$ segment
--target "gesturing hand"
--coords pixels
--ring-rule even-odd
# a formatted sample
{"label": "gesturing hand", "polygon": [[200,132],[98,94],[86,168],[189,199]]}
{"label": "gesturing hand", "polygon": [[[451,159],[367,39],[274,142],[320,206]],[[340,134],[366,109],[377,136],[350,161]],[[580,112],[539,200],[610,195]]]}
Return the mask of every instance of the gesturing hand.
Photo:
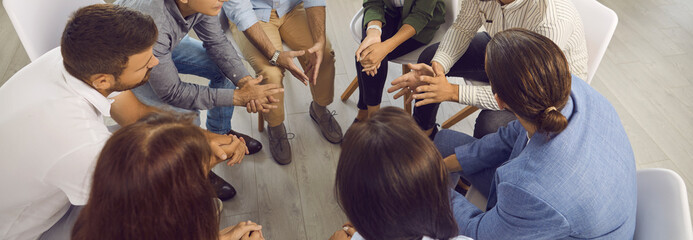
{"label": "gesturing hand", "polygon": [[305,54],[306,56],[306,66],[305,73],[309,78],[313,85],[316,85],[319,71],[321,63],[323,59],[323,55],[325,43],[324,41],[320,41],[315,43],[312,47],[307,50]]}
{"label": "gesturing hand", "polygon": [[[220,235],[219,240],[230,240],[253,239],[263,239],[261,232],[262,226],[250,221],[241,222],[236,225],[228,227],[220,231]],[[259,238],[253,236],[251,235],[259,235]]]}
{"label": "gesturing hand", "polygon": [[231,144],[219,146],[223,149],[230,155],[230,159],[227,163],[228,166],[232,166],[236,164],[240,164],[242,161],[245,155],[249,153],[246,144],[245,140],[234,135],[229,135],[232,139]]}
{"label": "gesturing hand", "polygon": [[[401,76],[392,81],[393,86],[388,89],[389,94],[390,93],[400,90],[394,97],[396,99],[406,94],[413,91],[419,86],[426,84],[421,81],[421,77],[426,76],[434,76],[433,68],[429,65],[422,63],[418,64],[408,64],[408,66],[412,71]],[[406,99],[404,100],[409,102],[413,99]]]}
{"label": "gesturing hand", "polygon": [[458,95],[458,85],[450,84],[446,78],[442,66],[435,61],[433,64],[434,77],[426,76],[421,77],[422,82],[426,84],[418,87],[414,90],[420,94],[413,94],[413,99],[421,99],[423,100],[418,102],[414,105],[417,107],[432,103],[439,103],[445,101],[457,101]]}
{"label": "gesturing hand", "polygon": [[360,62],[363,67],[363,71],[369,75],[373,76],[377,74],[377,70],[380,66],[380,65],[383,60],[392,50],[390,46],[385,42],[378,42],[380,43],[375,43],[366,48],[363,52],[361,52],[360,58]]}
{"label": "gesturing hand", "polygon": [[351,239],[352,236],[357,232],[353,225],[349,222],[348,222],[343,225],[343,229],[338,230],[328,239],[331,240],[346,240]]}
{"label": "gesturing hand", "polygon": [[210,168],[223,161],[229,159],[227,165],[232,166],[238,163],[242,162],[244,156],[249,153],[246,145],[244,140],[233,135],[224,135],[216,134],[209,132],[205,132],[207,138],[214,155],[210,161]]}
{"label": "gesturing hand", "polygon": [[380,43],[381,42],[381,38],[379,34],[368,34],[363,40],[359,46],[355,53],[356,59],[356,60],[360,62],[361,60],[361,56],[362,52],[370,46],[376,43]]}
{"label": "gesturing hand", "polygon": [[289,70],[290,73],[295,77],[306,85],[308,84],[309,79],[307,75],[299,68],[295,65],[293,59],[300,56],[304,56],[306,52],[304,49],[300,51],[282,51],[279,55],[277,61],[277,65],[285,69]]}
{"label": "gesturing hand", "polygon": [[257,85],[262,81],[263,77],[261,76],[255,79],[248,77],[240,80],[238,85],[241,87],[234,92],[233,101],[234,105],[239,106],[246,106],[248,112],[268,112],[272,109],[278,108],[276,107],[278,106],[270,104],[278,102],[278,100],[271,96],[284,91],[285,90],[276,84],[271,84]]}

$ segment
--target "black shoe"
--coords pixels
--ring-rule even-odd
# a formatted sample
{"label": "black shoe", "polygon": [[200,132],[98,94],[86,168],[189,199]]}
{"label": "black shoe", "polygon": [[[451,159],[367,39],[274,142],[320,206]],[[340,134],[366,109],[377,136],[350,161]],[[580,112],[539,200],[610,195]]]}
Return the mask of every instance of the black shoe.
{"label": "black shoe", "polygon": [[208,178],[215,191],[217,196],[220,200],[225,201],[233,198],[236,194],[237,193],[234,187],[223,179],[217,175],[213,172],[209,171]]}
{"label": "black shoe", "polygon": [[232,130],[227,133],[227,134],[231,134],[236,136],[240,138],[242,137],[245,140],[249,153],[248,155],[253,154],[258,152],[262,149],[262,145],[260,142],[253,138],[247,135]]}
{"label": "black shoe", "polygon": [[429,137],[432,142],[435,138],[435,137],[439,130],[438,127],[437,123],[436,125],[434,125],[433,129],[430,135],[429,136]]}
{"label": "black shoe", "polygon": [[460,176],[457,184],[454,190],[461,194],[461,195],[465,196],[467,192],[471,185],[471,183],[467,180],[461,176]]}

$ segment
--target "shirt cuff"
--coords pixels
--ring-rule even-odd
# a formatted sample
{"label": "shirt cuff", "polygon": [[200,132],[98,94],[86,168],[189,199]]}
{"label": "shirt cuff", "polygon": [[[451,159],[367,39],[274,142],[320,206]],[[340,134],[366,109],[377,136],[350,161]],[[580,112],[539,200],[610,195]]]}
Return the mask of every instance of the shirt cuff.
{"label": "shirt cuff", "polygon": [[209,90],[216,90],[215,106],[234,106],[233,99],[234,94],[235,90],[234,89],[230,89],[215,88]]}
{"label": "shirt cuff", "polygon": [[440,47],[431,61],[432,62],[438,62],[443,68],[445,73],[447,74],[450,70],[450,69],[454,64],[456,60],[455,60],[450,56],[440,51]]}
{"label": "shirt cuff", "polygon": [[223,5],[224,12],[229,20],[235,24],[240,31],[244,31],[251,27],[254,24],[258,22],[258,20],[254,10],[253,11],[252,5],[248,6],[242,5],[244,6],[233,6],[228,2]]}
{"label": "shirt cuff", "polygon": [[461,104],[470,105],[475,106],[476,104],[474,101],[476,93],[473,89],[473,86],[464,85],[460,84],[458,90],[458,102]]}
{"label": "shirt cuff", "polygon": [[321,6],[326,6],[326,1],[324,0],[305,0],[303,2],[304,6],[304,10],[305,9],[312,7]]}

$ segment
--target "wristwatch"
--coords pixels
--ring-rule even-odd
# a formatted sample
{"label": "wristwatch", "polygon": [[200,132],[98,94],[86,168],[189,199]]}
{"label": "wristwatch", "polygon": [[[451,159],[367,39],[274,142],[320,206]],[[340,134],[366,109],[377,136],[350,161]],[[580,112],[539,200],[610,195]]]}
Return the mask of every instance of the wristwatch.
{"label": "wristwatch", "polygon": [[279,56],[281,51],[277,50],[276,50],[272,57],[269,61],[270,64],[274,66],[277,66],[277,60]]}

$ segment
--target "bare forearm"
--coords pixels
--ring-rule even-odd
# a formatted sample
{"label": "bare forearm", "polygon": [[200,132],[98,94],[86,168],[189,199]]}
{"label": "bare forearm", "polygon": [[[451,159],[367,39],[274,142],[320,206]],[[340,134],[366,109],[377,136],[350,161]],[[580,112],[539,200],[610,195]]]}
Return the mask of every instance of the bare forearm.
{"label": "bare forearm", "polygon": [[317,6],[315,7],[311,7],[306,9],[306,14],[307,14],[309,29],[310,27],[312,37],[314,42],[319,42],[323,43],[326,41],[325,36],[325,6]]}
{"label": "bare forearm", "polygon": [[262,28],[258,21],[249,28],[243,32],[247,39],[267,58],[271,58],[277,49],[274,46]]}
{"label": "bare forearm", "polygon": [[443,160],[448,171],[451,172],[457,172],[462,171],[462,168],[457,159],[456,154],[454,154],[447,157]]}
{"label": "bare forearm", "polygon": [[111,117],[121,126],[126,126],[136,122],[138,120],[145,116],[154,112],[160,112],[161,110],[155,107],[149,106],[144,104],[139,101],[131,91],[124,91],[119,95],[114,98],[114,101],[111,105],[111,111],[110,109]]}
{"label": "bare forearm", "polygon": [[391,49],[390,51],[394,50],[394,49],[407,40],[416,34],[415,30],[412,26],[408,24],[404,24],[398,31],[395,35],[388,39],[384,41]]}

